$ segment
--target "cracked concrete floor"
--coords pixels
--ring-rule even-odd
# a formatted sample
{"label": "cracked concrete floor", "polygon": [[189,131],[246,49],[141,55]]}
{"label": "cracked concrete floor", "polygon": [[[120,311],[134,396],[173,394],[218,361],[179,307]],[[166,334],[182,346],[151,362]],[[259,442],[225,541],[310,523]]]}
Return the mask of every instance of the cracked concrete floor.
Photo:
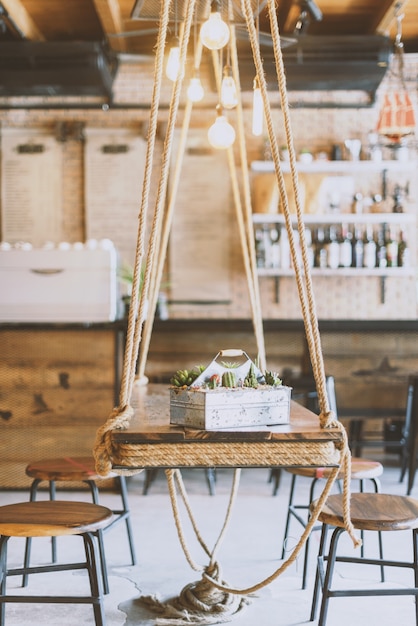
{"label": "cracked concrete floor", "polygon": [[[192,569],[183,552],[174,522],[165,476],[162,470],[157,476],[147,496],[142,495],[144,476],[143,472],[127,480],[138,561],[136,566],[129,566],[129,553],[124,523],[118,524],[104,536],[110,587],[110,593],[105,599],[107,626],[156,625],[156,615],[142,605],[140,597],[157,595],[163,601],[177,595],[185,585],[200,580],[200,572]],[[289,488],[289,475],[284,471],[277,497],[272,496],[267,469],[247,469],[242,471],[240,490],[226,534],[219,548],[218,557],[224,579],[235,588],[247,588],[269,577],[280,566],[284,524]],[[279,577],[256,593],[247,607],[230,620],[238,626],[297,626],[309,623],[310,608],[319,533],[312,533],[309,588],[301,590],[301,557]],[[409,626],[415,623],[413,597],[379,597],[341,598],[331,599],[327,626],[368,626],[371,622],[384,626]],[[209,496],[203,470],[184,470],[184,480],[199,530],[206,545],[212,550],[223,524],[232,478],[232,470],[217,470],[216,495]],[[68,605],[8,604],[6,610],[6,626],[81,626],[94,624],[92,608],[88,605]],[[18,577],[9,578],[8,589],[14,593],[86,593],[87,579],[84,571],[31,575],[28,589],[20,589]],[[380,585],[377,567],[340,564],[336,570],[340,586],[355,586]],[[385,554],[395,558],[401,554],[410,559],[412,552],[410,532],[395,532],[384,537]],[[184,508],[180,505],[181,517],[187,546],[195,568],[208,564],[207,558],[190,527]],[[58,538],[58,559],[64,561],[82,556],[82,541],[76,537]],[[399,468],[386,464],[382,482],[382,492],[405,494],[405,485],[399,484]],[[32,563],[46,563],[50,558],[50,539],[39,538],[33,541]],[[23,554],[24,539],[10,539],[9,544],[9,566],[20,567]],[[412,577],[410,570],[387,570],[387,582],[382,584],[410,584]],[[4,504],[26,500],[28,494],[23,491],[2,491],[0,501]],[[101,503],[114,509],[119,506],[119,497],[111,491],[102,491]],[[60,491],[61,499],[81,500],[89,498],[85,491]],[[371,555],[377,553],[376,537],[373,533],[365,540],[366,552]],[[300,527],[294,522],[289,550],[297,540]],[[302,498],[306,495],[309,481],[300,480],[299,489]],[[346,550],[351,551],[351,543],[344,538]]]}

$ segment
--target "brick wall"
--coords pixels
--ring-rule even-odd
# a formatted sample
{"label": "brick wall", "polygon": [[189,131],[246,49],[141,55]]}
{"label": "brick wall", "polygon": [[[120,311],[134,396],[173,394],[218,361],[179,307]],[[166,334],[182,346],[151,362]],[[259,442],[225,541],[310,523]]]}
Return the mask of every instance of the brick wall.
{"label": "brick wall", "polygon": [[[66,123],[77,130],[77,124],[98,128],[131,128],[142,134],[146,134],[153,78],[151,61],[122,63],[115,85],[115,104],[126,108],[95,109],[0,109],[0,122],[3,128],[47,128],[54,134],[59,124]],[[416,316],[416,291],[414,278],[390,279],[386,285],[387,296],[384,304],[380,302],[379,280],[374,278],[347,279],[329,278],[317,278],[316,283],[319,316],[326,318],[392,318]],[[375,128],[380,104],[385,87],[384,82],[379,90],[376,105],[366,108],[308,108],[298,107],[303,94],[297,94],[291,112],[295,147],[297,151],[306,146],[315,152],[330,151],[332,145],[354,135],[365,141],[369,132]],[[84,239],[84,166],[82,137],[70,133],[64,145],[63,204],[63,229],[65,240],[75,241]],[[239,251],[235,246],[231,256],[231,300],[229,305],[204,307],[197,305],[170,307],[171,317],[248,318],[251,314],[243,265]],[[297,294],[292,279],[282,279],[279,284],[281,298],[277,299],[277,282],[270,278],[263,278],[260,282],[264,318],[300,318],[300,312]],[[191,125],[197,128],[206,128],[212,119],[216,98],[210,92],[204,108],[194,108]],[[255,138],[247,134],[248,161],[264,158],[264,138]],[[156,150],[161,150],[164,126],[168,116],[167,104],[170,96],[170,86],[165,84],[162,91],[161,130]],[[276,107],[273,114],[279,145],[285,141],[280,109]],[[245,129],[250,127],[250,111],[251,93],[243,96]],[[407,75],[415,76],[418,66],[417,55],[409,55],[407,59]],[[327,101],[333,98],[338,102],[344,101],[344,93],[326,94]],[[414,195],[411,207],[415,212],[417,199]],[[208,197],[208,207],[214,200]],[[412,96],[417,99],[411,85]]]}

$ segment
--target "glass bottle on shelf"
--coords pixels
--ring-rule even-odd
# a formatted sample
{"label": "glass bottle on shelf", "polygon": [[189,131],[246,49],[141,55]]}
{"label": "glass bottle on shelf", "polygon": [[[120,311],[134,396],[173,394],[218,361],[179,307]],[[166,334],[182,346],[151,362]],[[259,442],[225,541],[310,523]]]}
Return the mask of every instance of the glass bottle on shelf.
{"label": "glass bottle on shelf", "polygon": [[315,259],[314,266],[323,269],[327,268],[327,251],[325,245],[326,244],[325,239],[325,233],[323,227],[318,227],[316,231],[315,246]]}
{"label": "glass bottle on shelf", "polygon": [[360,227],[356,225],[353,241],[353,247],[352,266],[356,268],[362,268],[364,261],[364,244],[362,231]]}
{"label": "glass bottle on shelf", "polygon": [[280,234],[280,267],[283,269],[289,269],[291,264],[290,255],[290,247],[287,229],[283,227]]}
{"label": "glass bottle on shelf", "polygon": [[278,228],[274,227],[270,229],[270,239],[271,243],[270,250],[270,266],[273,268],[280,268],[280,245],[279,240],[280,234]]}
{"label": "glass bottle on shelf", "polygon": [[377,236],[376,253],[376,266],[379,268],[383,268],[387,267],[387,251],[385,237],[385,225],[383,225],[379,228]]}
{"label": "glass bottle on shelf", "polygon": [[394,227],[386,227],[386,239],[387,261],[387,267],[398,267],[398,243],[396,238],[394,235]]}
{"label": "glass bottle on shelf", "polygon": [[399,234],[398,251],[398,267],[410,267],[410,250],[407,242],[405,236],[403,229],[401,229]]}
{"label": "glass bottle on shelf", "polygon": [[256,260],[256,264],[258,268],[264,268],[266,260],[265,252],[264,237],[262,228],[257,228],[255,232],[255,242]]}
{"label": "glass bottle on shelf", "polygon": [[366,228],[365,240],[364,245],[364,267],[371,269],[376,267],[376,256],[377,248],[376,243],[374,239],[373,226],[369,223]]}
{"label": "glass bottle on shelf", "polygon": [[339,266],[344,268],[351,267],[352,263],[352,234],[347,224],[343,224],[341,232],[341,240],[339,246]]}
{"label": "glass bottle on shelf", "polygon": [[331,269],[337,269],[339,266],[339,259],[340,261],[339,251],[340,247],[337,238],[337,230],[335,225],[331,225],[329,229],[329,236],[326,248],[327,248],[327,266]]}
{"label": "glass bottle on shelf", "polygon": [[308,264],[310,268],[314,267],[314,250],[312,232],[310,228],[305,228],[305,236],[306,248]]}

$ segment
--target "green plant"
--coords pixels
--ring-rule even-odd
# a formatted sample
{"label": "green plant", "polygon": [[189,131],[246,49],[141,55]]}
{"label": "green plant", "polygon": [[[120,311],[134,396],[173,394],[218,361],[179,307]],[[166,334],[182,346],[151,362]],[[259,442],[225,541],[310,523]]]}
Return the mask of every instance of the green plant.
{"label": "green plant", "polygon": [[233,388],[237,386],[237,382],[236,375],[233,371],[228,371],[223,373],[222,378],[222,386],[225,387],[229,388]]}

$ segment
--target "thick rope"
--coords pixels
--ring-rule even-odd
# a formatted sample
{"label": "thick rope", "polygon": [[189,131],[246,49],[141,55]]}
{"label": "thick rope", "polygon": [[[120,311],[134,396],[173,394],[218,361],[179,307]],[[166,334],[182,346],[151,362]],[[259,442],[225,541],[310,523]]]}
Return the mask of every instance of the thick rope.
{"label": "thick rope", "polygon": [[[171,150],[180,98],[187,50],[195,3],[196,0],[189,0],[184,23],[184,29],[180,47],[180,65],[182,69],[174,85],[171,100],[159,182],[153,221],[148,246],[147,260],[141,293],[139,293],[140,276],[145,236],[145,217],[148,204],[154,146],[153,139],[156,135],[164,53],[169,17],[170,1],[162,3],[161,25],[158,34],[151,116],[147,155],[137,241],[132,298],[129,313],[124,363],[123,368],[119,407],[113,410],[108,420],[97,432],[93,451],[99,471],[112,466],[112,449],[109,445],[110,437],[106,434],[115,428],[126,427],[124,411],[130,400],[135,378],[135,372],[141,338],[145,307],[148,297],[157,244],[159,240],[168,180]],[[120,424],[117,419],[117,414],[121,415]]]}
{"label": "thick rope", "polygon": [[[222,577],[221,569],[216,556],[225,535],[236,499],[239,485],[241,470],[235,468],[229,501],[224,522],[217,540],[212,551],[208,547],[202,537],[192,511],[180,471],[176,469],[169,469],[166,473],[173,513],[178,535],[186,558],[191,568],[202,573],[202,577],[199,581],[186,585],[178,596],[163,603],[155,596],[141,597],[140,602],[162,616],[155,621],[158,626],[178,624],[210,624],[230,622],[232,617],[249,604],[250,600],[230,591],[226,582]],[[210,559],[209,565],[203,566],[196,564],[192,557],[187,545],[182,526],[176,487],[176,483],[198,542],[205,553]]]}
{"label": "thick rope", "polygon": [[242,0],[242,7],[246,20],[254,61],[262,95],[265,115],[279,190],[283,208],[293,264],[308,344],[320,405],[320,425],[325,428],[338,428],[343,432],[344,446],[342,453],[342,462],[344,470],[344,515],[345,527],[355,546],[360,545],[360,541],[355,535],[350,516],[351,455],[344,427],[330,410],[326,389],[326,379],[312,284],[299,191],[289,109],[286,86],[286,80],[280,41],[280,37],[275,4],[274,0],[268,0],[268,5],[276,67],[286,133],[287,144],[289,149],[293,186],[294,190],[299,234],[302,253],[303,274],[298,261],[289,206],[283,174],[281,169],[276,135],[275,135],[263,66],[250,0]]}
{"label": "thick rope", "polygon": [[[335,467],[328,478],[324,489],[313,511],[302,535],[291,556],[269,576],[262,581],[245,589],[233,588],[223,578],[216,556],[226,532],[237,496],[240,476],[240,469],[235,470],[231,492],[224,522],[218,538],[212,551],[208,548],[201,535],[194,517],[179,470],[167,470],[166,472],[175,523],[182,548],[188,562],[192,569],[202,572],[202,578],[198,581],[186,585],[177,597],[162,602],[155,596],[142,596],[139,602],[162,616],[156,620],[157,626],[194,624],[205,625],[229,622],[232,617],[248,605],[251,600],[250,596],[277,579],[296,559],[317,520],[319,515],[339,472],[339,468]],[[177,482],[180,493],[197,539],[203,550],[210,559],[209,565],[203,567],[195,563],[188,548],[183,529],[178,505],[175,481]]]}

